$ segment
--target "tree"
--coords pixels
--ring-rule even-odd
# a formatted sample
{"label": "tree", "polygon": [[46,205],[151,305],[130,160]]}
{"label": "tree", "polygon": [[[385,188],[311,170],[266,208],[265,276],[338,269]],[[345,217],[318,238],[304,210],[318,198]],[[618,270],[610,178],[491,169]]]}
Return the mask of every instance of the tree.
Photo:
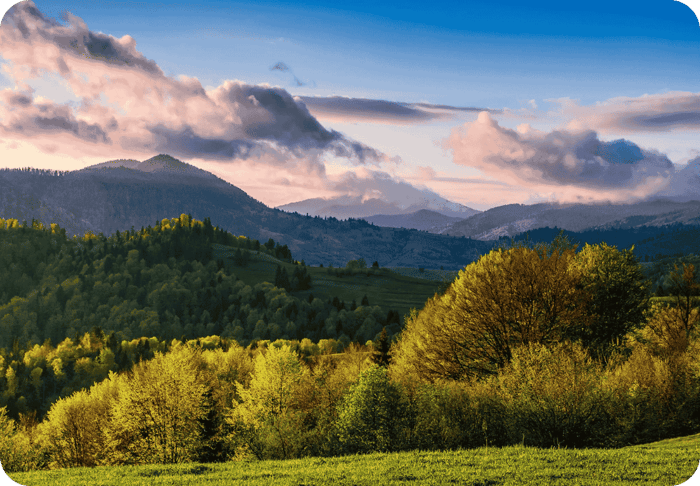
{"label": "tree", "polygon": [[386,452],[400,449],[403,443],[405,407],[401,390],[398,384],[392,382],[389,377],[385,368],[375,365],[360,374],[359,379],[346,396],[340,408],[337,423],[339,445],[344,453]]}
{"label": "tree", "polygon": [[698,294],[700,290],[694,265],[684,263],[681,269],[676,265],[669,276],[671,293],[675,298],[675,306],[665,306],[661,304],[654,305],[647,327],[642,334],[651,344],[656,353],[668,358],[668,355],[678,355],[686,351],[691,340],[691,335],[700,322],[700,312],[697,306],[699,298]]}
{"label": "tree", "polygon": [[558,341],[573,330],[586,326],[589,319],[587,308],[589,297],[580,287],[581,275],[570,265],[575,255],[571,248],[561,247],[561,241],[549,246],[542,245],[532,248],[522,246],[493,250],[459,272],[458,277],[443,295],[436,295],[427,301],[421,312],[412,311],[401,337],[394,359],[424,379],[462,379],[496,373],[511,360],[513,346],[535,343],[550,343]]}
{"label": "tree", "polygon": [[598,245],[587,245],[575,256],[574,265],[582,277],[581,286],[591,297],[590,310],[592,317],[588,326],[575,329],[567,336],[575,340],[580,339],[583,345],[589,349],[594,358],[608,355],[615,341],[625,336],[628,332],[641,326],[645,320],[650,304],[650,286],[633,252],[633,248],[622,251],[603,243]]}
{"label": "tree", "polygon": [[680,324],[688,339],[692,330],[698,324],[698,313],[693,311],[698,305],[700,290],[700,286],[694,264],[687,264],[683,263],[680,270],[676,264],[670,275],[671,285],[671,291],[675,298]]}
{"label": "tree", "polygon": [[271,346],[256,356],[254,373],[248,388],[237,382],[236,387],[240,400],[234,404],[227,419],[234,432],[232,439],[241,448],[261,459],[266,458],[279,458],[286,459],[300,456],[304,446],[303,425],[306,412],[303,407],[307,388],[308,372],[302,365],[297,355],[287,344],[279,348]]}
{"label": "tree", "polygon": [[167,464],[191,461],[197,456],[201,443],[202,421],[206,416],[209,405],[206,400],[207,382],[201,357],[201,350],[194,350],[184,345],[177,344],[166,354],[157,353],[152,360],[139,362],[133,369],[124,390],[120,394],[112,411],[113,417],[114,436],[121,439],[121,448],[124,452],[126,460],[130,462]]}
{"label": "tree", "polygon": [[375,343],[373,352],[371,358],[370,358],[372,362],[378,365],[387,368],[391,360],[390,345],[386,330],[386,327],[383,327],[380,335],[376,343]]}
{"label": "tree", "polygon": [[278,265],[276,271],[275,280],[274,285],[279,288],[283,288],[289,291],[291,287],[291,283],[288,275],[286,269]]}

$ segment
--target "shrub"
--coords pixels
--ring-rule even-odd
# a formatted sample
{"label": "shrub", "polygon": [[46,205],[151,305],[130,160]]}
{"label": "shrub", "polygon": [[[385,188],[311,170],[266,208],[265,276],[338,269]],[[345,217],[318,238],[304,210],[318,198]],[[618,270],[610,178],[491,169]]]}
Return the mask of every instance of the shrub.
{"label": "shrub", "polygon": [[599,443],[601,434],[606,430],[603,414],[604,398],[599,386],[600,366],[591,360],[586,351],[578,344],[557,344],[550,347],[532,343],[514,350],[512,361],[493,381],[499,391],[500,399],[506,406],[507,426],[510,442],[539,447],[561,446],[574,447],[588,447]]}
{"label": "shrub", "polygon": [[24,472],[40,468],[44,465],[43,454],[40,448],[33,443],[32,430],[28,430],[28,427],[18,427],[12,419],[7,416],[7,411],[6,407],[0,407],[0,463],[2,468],[6,473],[15,472]]}

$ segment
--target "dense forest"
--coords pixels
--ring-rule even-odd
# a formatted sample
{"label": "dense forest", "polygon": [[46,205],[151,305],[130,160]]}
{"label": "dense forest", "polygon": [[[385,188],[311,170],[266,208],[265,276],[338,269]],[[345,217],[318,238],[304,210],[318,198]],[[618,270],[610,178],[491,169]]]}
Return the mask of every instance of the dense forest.
{"label": "dense forest", "polygon": [[260,282],[251,287],[227,272],[223,260],[213,260],[212,244],[228,245],[244,252],[266,253],[281,261],[292,262],[292,255],[287,247],[271,240],[261,245],[258,241],[231,235],[213,226],[207,218],[202,222],[184,216],[158,222],[155,227],[116,233],[110,237],[88,234],[82,238],[67,239],[59,226],[43,229],[35,221],[31,227],[19,227],[16,221],[1,222],[0,240],[3,250],[0,258],[0,348],[11,348],[17,340],[21,347],[49,341],[55,345],[67,337],[80,336],[97,328],[107,335],[113,331],[118,342],[142,336],[153,336],[159,339],[193,339],[214,334],[232,338],[244,345],[255,339],[338,339],[363,343],[375,337],[386,324],[393,324],[392,333],[398,332],[398,322],[375,306],[351,306],[339,301],[321,301],[312,297],[300,300],[286,290],[310,289],[311,283],[302,265],[290,276],[283,270],[275,282]]}
{"label": "dense forest", "polygon": [[[700,285],[693,255],[653,266],[655,285],[666,297],[652,298],[652,281],[633,252],[602,243],[578,247],[561,234],[548,244],[514,241],[498,247],[462,269],[455,279],[409,315],[402,329],[396,314],[364,301],[349,308],[341,301],[296,297],[293,291],[313,285],[303,264],[295,261],[288,248],[271,240],[264,244],[229,234],[204,221],[183,215],[140,230],[68,239],[61,227],[1,220],[0,293],[0,433],[0,460],[7,471],[83,466],[302,457],[416,449],[448,449],[517,443],[540,447],[616,447],[700,431]],[[246,286],[212,250],[212,244],[235,248],[233,259],[242,266],[253,252],[295,266],[291,276],[280,265],[273,281]],[[355,272],[367,263],[354,260],[338,273]]]}

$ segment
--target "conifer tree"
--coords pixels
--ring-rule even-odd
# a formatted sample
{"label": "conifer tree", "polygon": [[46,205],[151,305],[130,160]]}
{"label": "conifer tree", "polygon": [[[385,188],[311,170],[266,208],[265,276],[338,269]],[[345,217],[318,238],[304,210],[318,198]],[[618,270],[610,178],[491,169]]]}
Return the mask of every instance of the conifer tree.
{"label": "conifer tree", "polygon": [[391,361],[390,344],[386,330],[384,326],[380,335],[374,346],[374,350],[370,358],[372,362],[382,367],[388,367]]}

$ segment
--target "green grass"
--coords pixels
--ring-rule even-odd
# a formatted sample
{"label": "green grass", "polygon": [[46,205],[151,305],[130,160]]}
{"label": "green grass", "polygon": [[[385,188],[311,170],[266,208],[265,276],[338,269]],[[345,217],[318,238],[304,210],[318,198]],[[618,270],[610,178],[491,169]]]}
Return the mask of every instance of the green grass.
{"label": "green grass", "polygon": [[[435,270],[425,270],[422,275],[418,269],[370,269],[359,271],[356,275],[337,277],[331,274],[328,268],[306,267],[312,278],[312,289],[293,293],[297,297],[306,299],[310,293],[316,298],[326,300],[337,297],[349,305],[354,299],[359,306],[363,297],[367,295],[370,305],[379,305],[385,313],[391,310],[397,311],[402,318],[409,313],[411,308],[421,309],[428,298],[434,295],[442,280],[441,274],[448,276],[455,272]],[[277,264],[284,267],[289,275],[293,274],[296,265],[283,262],[263,253],[249,251],[251,258],[245,267],[235,266],[230,258],[236,250],[222,245],[214,245],[214,259],[224,259],[227,270],[247,284],[252,286],[263,281],[274,282]]]}
{"label": "green grass", "polygon": [[696,470],[700,456],[700,434],[692,436],[612,450],[596,449],[538,449],[519,446],[444,452],[413,452],[277,461],[232,462],[223,464],[198,464],[81,468],[11,474],[14,480],[25,486],[52,484],[56,486],[91,485],[230,485],[393,485],[397,484],[424,485],[458,484],[463,485],[541,485],[554,484],[577,485],[636,485],[641,484],[671,486],[685,482]]}

